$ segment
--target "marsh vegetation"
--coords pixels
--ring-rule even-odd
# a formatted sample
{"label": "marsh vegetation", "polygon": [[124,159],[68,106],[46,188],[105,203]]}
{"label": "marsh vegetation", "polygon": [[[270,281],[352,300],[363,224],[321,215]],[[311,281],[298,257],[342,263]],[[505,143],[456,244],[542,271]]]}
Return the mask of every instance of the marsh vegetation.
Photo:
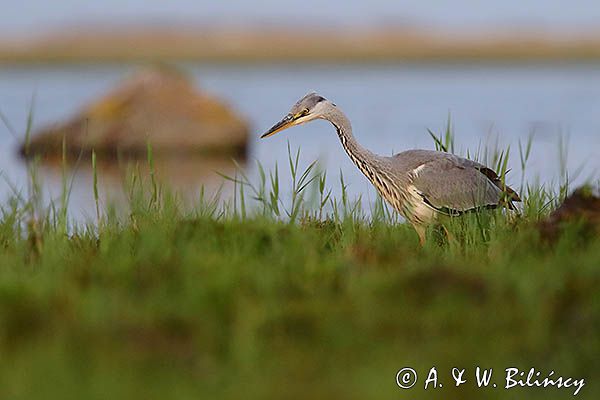
{"label": "marsh vegetation", "polygon": [[[235,183],[233,194],[225,199],[201,190],[190,204],[156,178],[151,146],[146,161],[149,173],[131,170],[123,183],[128,200],[126,213],[120,212],[98,196],[96,155],[91,156],[96,213],[85,223],[69,219],[70,172],[64,168],[62,196],[47,204],[41,200],[34,159],[29,164],[30,187],[15,191],[0,211],[0,397],[13,398],[193,398],[396,398],[406,395],[395,384],[395,373],[407,365],[423,374],[434,364],[441,373],[444,397],[501,398],[507,394],[501,389],[451,388],[450,368],[536,368],[591,380],[599,373],[598,353],[600,237],[576,219],[563,225],[557,238],[546,240],[536,226],[559,204],[568,191],[568,178],[555,188],[520,184],[524,205],[518,214],[499,210],[473,213],[447,226],[457,240],[449,243],[432,231],[426,247],[420,247],[415,233],[378,199],[366,210],[361,199],[349,199],[343,177],[329,178],[315,164],[300,165],[297,151],[289,150],[289,168],[294,182],[289,197],[280,193],[278,168],[266,172],[259,164],[259,180],[253,181],[240,170],[227,178]],[[505,176],[507,150],[486,150],[475,153]],[[531,398],[556,398],[570,395],[558,390],[513,389],[514,393]],[[450,131],[435,137],[438,147],[453,148]],[[521,143],[518,150],[525,169],[532,143]],[[420,383],[410,391],[411,398],[429,398]],[[580,394],[587,399],[599,394],[595,385],[587,385]],[[332,197],[330,187],[341,185],[341,197]]]}

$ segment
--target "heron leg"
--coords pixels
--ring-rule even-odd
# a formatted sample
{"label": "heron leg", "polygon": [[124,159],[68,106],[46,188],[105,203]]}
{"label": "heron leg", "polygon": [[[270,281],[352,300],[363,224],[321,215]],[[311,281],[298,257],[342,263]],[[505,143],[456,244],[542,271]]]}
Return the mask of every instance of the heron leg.
{"label": "heron leg", "polygon": [[419,225],[414,224],[413,226],[415,230],[419,237],[419,241],[421,246],[423,247],[425,245],[426,239],[426,234],[427,230],[425,226]]}
{"label": "heron leg", "polygon": [[[456,244],[457,242],[455,236],[451,233],[449,231],[443,224],[439,224],[435,226],[435,232],[437,233],[436,237],[440,240],[440,244],[443,244],[443,237],[440,238],[438,235],[446,236],[445,237],[448,244]],[[413,226],[419,238],[420,244],[423,248],[426,242],[427,226],[420,225],[414,224]]]}
{"label": "heron leg", "polygon": [[454,235],[451,233],[449,231],[444,224],[440,224],[441,228],[445,235],[447,240],[448,244],[456,244],[458,243]]}
{"label": "heron leg", "polygon": [[[436,223],[431,227],[432,231],[431,233],[433,238],[439,246],[443,246],[458,243],[455,237],[447,228],[443,223]],[[415,227],[416,232],[419,236],[421,246],[424,246],[426,239],[426,234],[429,227],[420,225]]]}

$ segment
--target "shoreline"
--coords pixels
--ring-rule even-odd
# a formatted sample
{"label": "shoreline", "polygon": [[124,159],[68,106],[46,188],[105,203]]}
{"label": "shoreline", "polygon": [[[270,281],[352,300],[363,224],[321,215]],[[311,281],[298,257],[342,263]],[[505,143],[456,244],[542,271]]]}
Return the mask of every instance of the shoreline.
{"label": "shoreline", "polygon": [[490,32],[479,35],[445,35],[440,32],[427,32],[403,29],[334,29],[316,28],[306,33],[288,29],[166,29],[115,28],[111,30],[73,30],[41,37],[0,42],[0,66],[54,64],[105,64],[110,63],[189,62],[267,64],[278,63],[346,63],[350,64],[419,63],[487,63],[584,62],[600,60],[600,33],[590,33],[567,39],[533,32]]}

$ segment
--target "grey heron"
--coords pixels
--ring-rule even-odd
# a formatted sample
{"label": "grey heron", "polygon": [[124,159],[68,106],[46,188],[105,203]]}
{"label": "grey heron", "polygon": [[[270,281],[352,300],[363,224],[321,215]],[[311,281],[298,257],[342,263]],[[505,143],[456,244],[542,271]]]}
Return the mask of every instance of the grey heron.
{"label": "grey heron", "polygon": [[501,206],[513,208],[512,202],[520,201],[518,194],[504,183],[493,170],[477,162],[444,152],[427,150],[408,150],[389,157],[377,155],[366,149],[358,143],[353,135],[350,121],[338,106],[316,93],[310,92],[293,105],[289,113],[264,134],[260,138],[266,138],[288,128],[317,119],[324,119],[333,124],[343,147],[351,160],[375,187],[381,196],[415,228],[421,244],[425,242],[427,227],[437,222],[440,216],[457,216],[470,211]]}

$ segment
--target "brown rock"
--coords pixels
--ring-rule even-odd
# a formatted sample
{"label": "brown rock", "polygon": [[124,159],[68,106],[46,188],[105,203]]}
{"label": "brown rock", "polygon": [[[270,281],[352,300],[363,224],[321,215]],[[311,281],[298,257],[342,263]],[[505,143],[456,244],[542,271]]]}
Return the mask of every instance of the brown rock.
{"label": "brown rock", "polygon": [[33,136],[31,142],[23,145],[21,151],[24,156],[39,154],[50,157],[62,155],[63,136],[70,156],[89,155],[92,149],[101,154],[112,155],[145,156],[150,142],[154,153],[244,155],[247,147],[248,125],[241,117],[232,111],[221,101],[196,90],[192,82],[184,75],[172,68],[161,67],[139,71],[106,96],[91,104],[70,120],[42,130]]}
{"label": "brown rock", "polygon": [[584,231],[592,234],[596,234],[600,233],[600,197],[590,186],[584,186],[577,189],[554,211],[550,215],[545,221],[541,222],[539,226],[542,236],[547,239],[552,240],[557,239],[563,226],[571,222],[579,222],[583,224]]}

